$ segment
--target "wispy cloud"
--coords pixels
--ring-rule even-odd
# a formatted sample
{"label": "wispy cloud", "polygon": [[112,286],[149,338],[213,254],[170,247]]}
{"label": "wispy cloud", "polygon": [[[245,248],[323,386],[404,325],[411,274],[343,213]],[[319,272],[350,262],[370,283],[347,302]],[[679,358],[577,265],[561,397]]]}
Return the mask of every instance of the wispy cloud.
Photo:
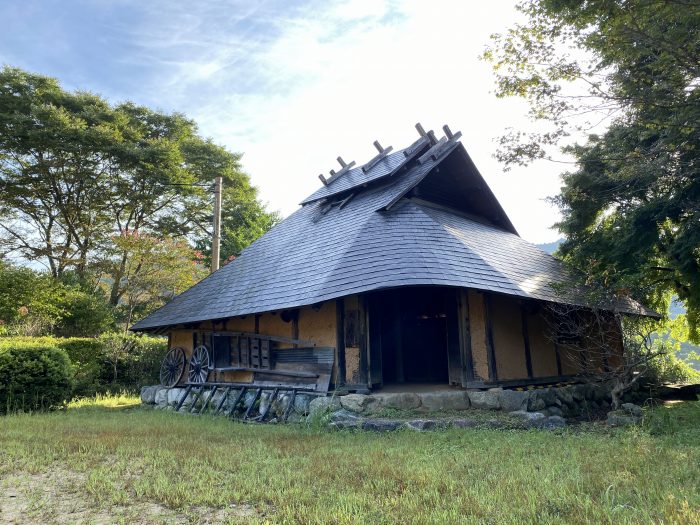
{"label": "wispy cloud", "polygon": [[[244,152],[244,165],[270,205],[287,213],[318,185],[317,173],[331,169],[336,155],[362,162],[373,155],[372,139],[398,148],[414,140],[413,124],[419,120],[434,128],[446,123],[464,132],[463,142],[524,237],[537,241],[550,240],[557,236],[547,228],[556,220],[556,212],[540,199],[558,190],[557,165],[516,171],[505,176],[491,155],[495,147],[492,139],[507,127],[523,125],[521,103],[494,99],[490,69],[477,58],[492,32],[504,30],[517,16],[510,1],[472,2],[441,0],[344,0],[292,2],[273,0],[265,2],[200,0],[193,2],[123,0],[107,4],[84,1],[48,2],[12,0],[0,7],[0,18],[12,13],[11,34],[0,35],[0,60],[59,77],[67,86],[91,89],[117,100],[129,99],[170,111],[181,111],[198,121],[202,132],[233,150]],[[32,41],[20,35],[31,26],[41,36]]]}

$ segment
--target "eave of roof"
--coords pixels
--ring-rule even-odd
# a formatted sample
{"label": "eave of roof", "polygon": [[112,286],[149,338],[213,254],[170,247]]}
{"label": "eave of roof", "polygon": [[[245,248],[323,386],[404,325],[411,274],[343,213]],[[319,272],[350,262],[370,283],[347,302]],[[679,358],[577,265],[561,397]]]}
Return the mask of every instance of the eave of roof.
{"label": "eave of roof", "polygon": [[[441,286],[469,288],[537,300],[583,305],[586,299],[571,287],[566,291],[557,285],[575,281],[560,261],[520,238],[508,218],[479,173],[463,146],[455,140],[429,150],[419,139],[406,157],[402,150],[379,161],[362,175],[352,169],[302,202],[302,207],[243,251],[239,257],[134,325],[131,330],[153,331],[171,326],[302,307],[345,296],[404,286]],[[483,183],[486,198],[497,214],[499,225],[411,197],[411,192],[448,159],[457,159],[468,173]],[[638,315],[657,315],[634,302],[621,300],[617,305],[622,312]],[[358,193],[354,198],[334,207],[325,204],[350,193]]]}

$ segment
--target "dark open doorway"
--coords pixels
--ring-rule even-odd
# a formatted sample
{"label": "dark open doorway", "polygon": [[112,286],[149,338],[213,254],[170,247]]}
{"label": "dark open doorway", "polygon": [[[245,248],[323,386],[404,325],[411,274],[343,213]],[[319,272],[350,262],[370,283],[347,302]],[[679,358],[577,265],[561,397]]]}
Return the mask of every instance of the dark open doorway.
{"label": "dark open doorway", "polygon": [[370,367],[371,383],[375,386],[395,384],[422,383],[447,384],[450,380],[449,366],[450,362],[449,356],[454,348],[459,356],[456,294],[454,289],[432,287],[406,287],[373,294],[370,301]]}

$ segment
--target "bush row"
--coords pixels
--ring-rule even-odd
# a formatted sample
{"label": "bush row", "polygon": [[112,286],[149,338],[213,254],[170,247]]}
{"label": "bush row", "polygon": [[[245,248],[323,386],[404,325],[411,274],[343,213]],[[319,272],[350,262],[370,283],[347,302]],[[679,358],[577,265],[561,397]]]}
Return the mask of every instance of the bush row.
{"label": "bush row", "polygon": [[92,396],[98,393],[123,390],[136,391],[143,385],[158,382],[159,367],[167,346],[166,340],[161,338],[118,334],[106,334],[97,338],[13,337],[0,338],[0,411],[33,410],[57,406],[74,396]]}

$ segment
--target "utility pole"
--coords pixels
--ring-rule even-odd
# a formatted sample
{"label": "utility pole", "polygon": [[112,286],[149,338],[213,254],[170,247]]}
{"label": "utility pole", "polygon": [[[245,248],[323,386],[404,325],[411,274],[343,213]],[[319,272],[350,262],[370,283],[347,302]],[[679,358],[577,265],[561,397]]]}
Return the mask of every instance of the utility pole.
{"label": "utility pole", "polygon": [[219,269],[220,257],[221,215],[222,193],[222,176],[217,176],[215,179],[213,228],[213,233],[211,255],[211,271],[212,273]]}

